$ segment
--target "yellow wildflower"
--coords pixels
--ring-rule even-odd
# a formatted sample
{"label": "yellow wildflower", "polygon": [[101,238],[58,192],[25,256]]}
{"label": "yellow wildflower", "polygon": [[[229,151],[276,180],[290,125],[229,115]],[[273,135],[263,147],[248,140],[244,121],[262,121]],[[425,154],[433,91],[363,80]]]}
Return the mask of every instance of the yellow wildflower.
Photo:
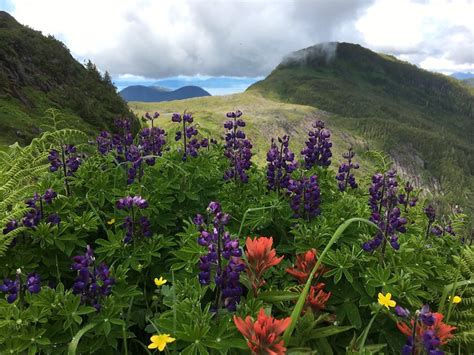
{"label": "yellow wildflower", "polygon": [[381,294],[383,293],[378,293],[378,303],[384,306],[388,309],[390,308],[388,307],[394,307],[396,306],[396,302],[393,300],[391,300],[391,293],[387,293],[386,295]]}
{"label": "yellow wildflower", "polygon": [[451,300],[451,295],[449,298],[449,301],[453,303],[453,304],[457,304],[461,302],[462,300],[463,299],[459,296],[454,296]]}
{"label": "yellow wildflower", "polygon": [[107,222],[108,225],[111,225],[115,223],[115,218],[113,218],[108,221]]}
{"label": "yellow wildflower", "polygon": [[159,279],[157,278],[154,279],[154,282],[157,287],[159,287],[165,284],[168,281],[165,279],[163,279],[162,275]]}
{"label": "yellow wildflower", "polygon": [[160,335],[155,335],[150,338],[151,344],[147,345],[149,349],[158,349],[159,351],[163,351],[168,343],[173,343],[176,339],[171,337],[170,334],[158,334]]}

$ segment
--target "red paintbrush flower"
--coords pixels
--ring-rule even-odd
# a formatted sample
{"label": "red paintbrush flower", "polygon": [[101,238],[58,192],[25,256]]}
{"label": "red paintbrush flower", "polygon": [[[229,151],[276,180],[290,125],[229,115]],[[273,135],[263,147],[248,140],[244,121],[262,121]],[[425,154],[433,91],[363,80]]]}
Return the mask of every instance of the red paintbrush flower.
{"label": "red paintbrush flower", "polygon": [[286,353],[286,349],[284,345],[284,341],[280,339],[280,335],[284,332],[291,322],[291,317],[279,320],[265,314],[264,309],[261,307],[255,323],[250,316],[246,316],[245,321],[241,318],[234,315],[233,319],[235,324],[240,333],[247,339],[247,344],[253,355],[254,354],[260,354],[283,355]]}
{"label": "red paintbrush flower", "polygon": [[276,250],[272,248],[273,244],[273,237],[258,237],[252,240],[249,236],[246,241],[246,256],[248,264],[247,272],[252,283],[254,293],[256,296],[258,288],[264,285],[265,281],[263,278],[263,274],[270,268],[280,263],[283,257],[276,257]]}
{"label": "red paintbrush flower", "polygon": [[[299,280],[300,284],[305,284],[309,276],[317,261],[317,249],[312,249],[304,253],[297,255],[297,259],[295,265],[295,267],[291,268],[287,268],[286,271],[293,276]],[[323,265],[321,265],[316,272],[314,276],[316,278],[321,274],[325,273],[325,269]]]}
{"label": "red paintbrush flower", "polygon": [[[424,333],[428,330],[434,331],[434,335],[440,339],[441,345],[445,344],[455,335],[451,333],[457,328],[446,324],[442,321],[444,317],[441,313],[431,313],[435,319],[433,326],[428,326],[418,321],[416,332],[417,333],[416,338],[421,341]],[[399,322],[396,324],[398,328],[404,335],[408,336],[412,336],[414,322],[415,321],[411,320],[411,326],[403,322]]]}
{"label": "red paintbrush flower", "polygon": [[311,307],[314,311],[319,311],[325,309],[326,304],[332,294],[331,292],[326,292],[322,289],[326,286],[325,285],[324,283],[319,283],[315,286],[311,286],[311,288],[306,301],[307,306]]}

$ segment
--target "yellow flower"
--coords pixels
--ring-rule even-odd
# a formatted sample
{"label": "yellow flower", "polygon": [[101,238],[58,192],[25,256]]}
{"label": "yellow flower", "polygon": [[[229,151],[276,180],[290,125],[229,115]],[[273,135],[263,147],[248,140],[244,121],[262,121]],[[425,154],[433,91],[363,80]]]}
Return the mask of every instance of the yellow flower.
{"label": "yellow flower", "polygon": [[162,275],[159,279],[157,278],[154,279],[154,282],[157,287],[159,287],[165,284],[168,281],[165,279],[163,279]]}
{"label": "yellow flower", "polygon": [[451,295],[449,298],[449,302],[450,300],[453,304],[457,304],[461,302],[462,300],[463,299],[459,296],[454,296],[451,300]]}
{"label": "yellow flower", "polygon": [[111,225],[115,223],[115,218],[113,218],[108,221],[107,222],[108,225]]}
{"label": "yellow flower", "polygon": [[391,300],[391,293],[386,293],[388,294],[384,295],[381,293],[379,293],[378,296],[378,303],[384,306],[388,309],[390,308],[388,307],[394,307],[396,306],[396,302],[393,300]]}
{"label": "yellow flower", "polygon": [[147,345],[149,349],[156,349],[156,347],[159,351],[163,351],[168,343],[173,343],[176,339],[171,337],[170,334],[158,334],[160,335],[155,335],[150,338],[151,344]]}

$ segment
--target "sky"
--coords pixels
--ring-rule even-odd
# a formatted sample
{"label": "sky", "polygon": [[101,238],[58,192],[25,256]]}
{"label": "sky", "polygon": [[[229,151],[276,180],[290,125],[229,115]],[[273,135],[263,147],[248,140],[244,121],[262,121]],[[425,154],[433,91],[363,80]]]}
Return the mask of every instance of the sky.
{"label": "sky", "polygon": [[428,70],[449,74],[456,72],[474,72],[474,0],[266,0],[186,0],[79,0],[0,0],[0,10],[7,10],[21,23],[47,34],[51,34],[66,44],[75,58],[82,62],[90,58],[101,70],[110,72],[119,89],[132,83],[158,86],[160,79],[170,78],[192,84],[212,81],[212,87],[203,87],[213,94],[224,94],[243,91],[250,84],[265,77],[289,53],[318,43],[332,41],[358,43],[373,50],[390,54]]}

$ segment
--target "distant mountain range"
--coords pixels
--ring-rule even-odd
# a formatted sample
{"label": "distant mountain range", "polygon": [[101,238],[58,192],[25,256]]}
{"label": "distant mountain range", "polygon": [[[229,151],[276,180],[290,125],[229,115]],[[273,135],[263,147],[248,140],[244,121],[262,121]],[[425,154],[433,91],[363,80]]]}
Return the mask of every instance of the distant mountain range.
{"label": "distant mountain range", "polygon": [[51,36],[46,37],[40,32],[22,25],[6,12],[0,10],[0,145],[16,142],[27,143],[41,132],[42,125],[50,123],[45,112],[49,107],[61,110],[64,126],[78,128],[90,132],[113,127],[113,120],[118,117],[134,117],[123,100],[117,93],[109,75],[102,75],[91,61],[85,66],[75,60],[65,45]]}
{"label": "distant mountain range", "polygon": [[135,85],[133,86],[129,86],[119,92],[120,96],[126,101],[155,102],[169,101],[185,99],[196,97],[211,96],[207,91],[197,86],[184,86],[174,90],[167,89],[167,88],[152,86]]}
{"label": "distant mountain range", "polygon": [[455,78],[459,80],[464,80],[474,78],[474,72],[456,72],[450,75],[450,76]]}

